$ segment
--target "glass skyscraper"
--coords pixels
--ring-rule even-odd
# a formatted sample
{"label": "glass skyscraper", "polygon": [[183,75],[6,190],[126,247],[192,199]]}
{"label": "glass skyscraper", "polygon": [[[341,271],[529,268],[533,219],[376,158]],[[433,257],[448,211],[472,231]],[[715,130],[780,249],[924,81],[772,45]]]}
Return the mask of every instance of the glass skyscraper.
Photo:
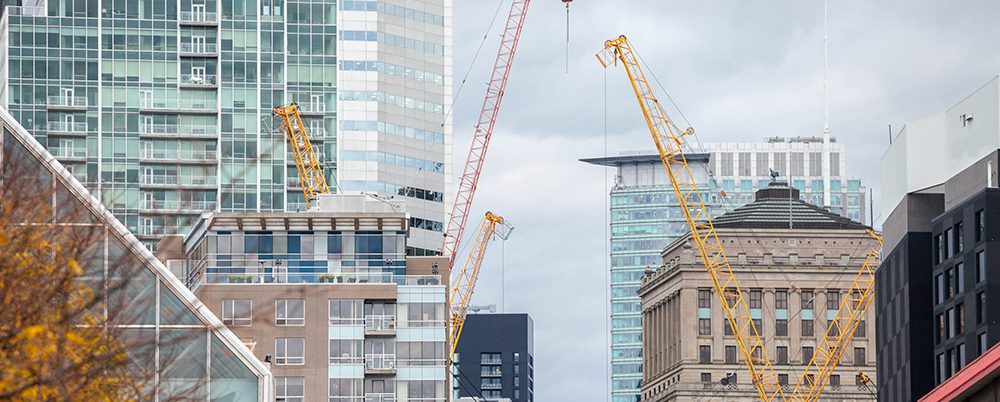
{"label": "glass skyscraper", "polygon": [[[686,223],[658,156],[647,154],[636,154],[602,158],[585,159],[584,162],[617,168],[614,185],[610,192],[611,322],[611,368],[612,402],[636,402],[639,397],[642,375],[642,314],[640,300],[636,293],[647,268],[657,269],[662,263],[661,252],[668,244],[688,231]],[[703,190],[701,195],[713,214],[720,204],[717,192],[709,192],[708,167],[709,158],[708,154],[691,154],[686,157],[696,181]]]}
{"label": "glass skyscraper", "polygon": [[271,108],[297,101],[331,188],[341,192],[368,192],[407,198],[413,231],[412,254],[430,254],[439,248],[449,190],[451,127],[445,111],[451,106],[451,1],[219,0],[39,0],[6,2],[0,41],[0,103],[150,248],[165,234],[184,233],[202,211],[296,211],[304,209],[304,199],[293,162]]}

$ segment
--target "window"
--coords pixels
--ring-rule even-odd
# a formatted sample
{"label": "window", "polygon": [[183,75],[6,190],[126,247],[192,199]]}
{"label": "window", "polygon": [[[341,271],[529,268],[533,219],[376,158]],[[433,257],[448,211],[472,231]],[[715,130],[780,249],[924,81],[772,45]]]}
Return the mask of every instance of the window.
{"label": "window", "polygon": [[965,311],[964,304],[959,304],[955,307],[956,315],[956,319],[954,323],[955,327],[955,334],[962,334],[965,330]]}
{"label": "window", "polygon": [[986,296],[985,292],[978,292],[976,300],[976,324],[982,324],[985,320]]}
{"label": "window", "polygon": [[711,345],[700,345],[699,348],[699,363],[711,363]]}
{"label": "window", "polygon": [[939,274],[935,276],[934,289],[935,304],[940,304],[944,302],[945,296],[945,282],[943,274]]}
{"label": "window", "polygon": [[798,177],[805,176],[804,153],[799,152],[791,153],[791,157],[790,176],[794,176]]}
{"label": "window", "polygon": [[944,260],[945,248],[945,244],[940,233],[934,237],[935,260],[935,264],[940,264]]}
{"label": "window", "polygon": [[304,299],[276,299],[275,314],[276,325],[281,326],[300,326],[304,325]]}
{"label": "window", "polygon": [[330,399],[335,401],[340,400],[352,400],[355,395],[361,395],[363,392],[363,379],[357,378],[331,378],[329,381],[329,393]]}
{"label": "window", "polygon": [[800,295],[801,306],[802,310],[812,310],[813,306],[814,296],[812,291],[803,290]]}
{"label": "window", "polygon": [[698,308],[711,308],[711,291],[706,289],[698,289]]}
{"label": "window", "polygon": [[809,362],[811,362],[813,358],[813,348],[810,346],[803,346],[802,349],[802,364],[805,365],[809,364]]}
{"label": "window", "polygon": [[788,364],[788,346],[776,346],[776,364]]}
{"label": "window", "polygon": [[733,364],[737,363],[737,350],[736,346],[725,346],[725,362],[728,364]]}
{"label": "window", "polygon": [[942,353],[937,355],[937,383],[939,384],[944,381],[947,377],[946,358],[944,353]]}
{"label": "window", "polygon": [[806,337],[810,337],[814,336],[814,321],[810,319],[810,320],[803,319],[802,321],[801,336]]}
{"label": "window", "polygon": [[363,362],[363,341],[359,339],[331,339],[329,342],[329,360],[330,364],[359,364]]}
{"label": "window", "polygon": [[363,301],[358,299],[331,299],[328,301],[329,307],[329,325],[344,325],[359,324],[363,323],[362,306]]}
{"label": "window", "polygon": [[835,390],[839,390],[841,384],[839,375],[831,375],[829,379],[829,384],[831,388]]}
{"label": "window", "polygon": [[827,310],[831,310],[835,311],[839,309],[840,303],[840,295],[839,290],[827,290]]}
{"label": "window", "polygon": [[957,345],[956,352],[958,361],[958,365],[957,370],[961,370],[967,364],[965,343]]}
{"label": "window", "polygon": [[955,268],[956,279],[955,277],[957,293],[961,293],[964,292],[964,284],[965,280],[964,269],[964,263],[958,263]]}
{"label": "window", "polygon": [[246,299],[227,299],[223,301],[223,323],[228,326],[250,326],[252,323],[252,300]]}
{"label": "window", "polygon": [[778,383],[783,387],[788,386],[788,374],[778,374]]}
{"label": "window", "polygon": [[730,336],[734,335],[733,332],[732,328],[729,323],[728,321],[729,320],[725,321],[723,326],[724,330],[724,335]]}
{"label": "window", "polygon": [[964,228],[962,222],[958,222],[954,227],[955,237],[955,243],[954,247],[957,253],[961,253],[964,248]]}
{"label": "window", "polygon": [[519,352],[513,352],[513,360],[516,364],[517,363],[520,361],[519,358]]}
{"label": "window", "polygon": [[936,329],[935,334],[937,343],[939,343],[945,339],[946,335],[946,331],[945,314],[941,313],[936,316]]}
{"label": "window", "polygon": [[711,335],[711,319],[707,318],[699,318],[699,335]]}
{"label": "window", "polygon": [[760,309],[762,304],[762,291],[759,289],[753,289],[755,290],[750,290],[749,295],[749,308],[754,309]]}
{"label": "window", "polygon": [[947,311],[946,320],[947,320],[946,324],[947,328],[947,339],[950,339],[956,335],[955,330],[957,326],[955,323],[955,309],[950,307]]}
{"label": "window", "polygon": [[809,154],[809,162],[810,170],[809,174],[812,176],[822,176],[822,154],[817,152],[813,152]]}
{"label": "window", "polygon": [[788,336],[788,321],[785,319],[775,319],[775,336]]}
{"label": "window", "polygon": [[866,334],[867,320],[862,317],[862,318],[858,324],[858,326],[856,327],[854,336],[858,338],[862,338],[866,336]]}
{"label": "window", "polygon": [[867,365],[865,351],[865,347],[854,347],[854,366],[863,366]]}
{"label": "window", "polygon": [[751,153],[741,152],[738,155],[738,167],[740,176],[752,176],[753,174],[751,167]]}
{"label": "window", "polygon": [[980,355],[984,354],[987,350],[988,349],[987,338],[986,333],[980,333],[978,336],[978,341],[979,353]]}
{"label": "window", "polygon": [[979,283],[985,281],[986,272],[985,251],[980,251],[976,253],[977,257],[977,271],[976,282]]}
{"label": "window", "polygon": [[501,353],[481,353],[481,365],[497,365],[502,364],[502,357]]}
{"label": "window", "polygon": [[275,338],[275,365],[300,365],[304,364],[304,338]]}
{"label": "window", "polygon": [[955,277],[953,269],[947,269],[944,274],[946,276],[944,277],[946,288],[946,293],[945,298],[951,298],[956,294]]}
{"label": "window", "polygon": [[700,376],[701,382],[704,383],[710,383],[712,382],[712,378],[711,373],[701,373]]}
{"label": "window", "polygon": [[275,402],[302,402],[305,400],[304,395],[304,377],[275,377]]}
{"label": "window", "polygon": [[788,309],[788,294],[787,290],[777,290],[775,293],[775,309]]}
{"label": "window", "polygon": [[984,239],[984,234],[985,230],[984,223],[985,225],[984,219],[983,210],[978,210],[980,211],[975,212],[974,220],[975,228],[974,226],[975,233],[974,238],[977,243]]}

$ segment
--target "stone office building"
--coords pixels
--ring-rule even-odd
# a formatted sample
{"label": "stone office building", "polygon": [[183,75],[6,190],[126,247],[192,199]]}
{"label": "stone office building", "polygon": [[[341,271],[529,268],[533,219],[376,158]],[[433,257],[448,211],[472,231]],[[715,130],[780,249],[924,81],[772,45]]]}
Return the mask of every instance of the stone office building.
{"label": "stone office building", "polygon": [[[792,390],[826,331],[828,321],[837,311],[874,242],[867,233],[868,227],[801,200],[798,189],[790,188],[784,183],[771,183],[769,187],[757,191],[755,200],[713,220],[719,237],[742,287],[756,325],[765,340],[766,353],[772,360],[780,382]],[[642,401],[707,400],[751,400],[757,398],[754,386],[746,376],[741,354],[689,233],[667,246],[662,254],[663,266],[645,276],[638,294],[642,300],[643,324],[643,372]],[[874,311],[869,310],[823,392],[823,401],[869,401],[875,398],[863,385],[856,384],[859,372],[874,378]]]}

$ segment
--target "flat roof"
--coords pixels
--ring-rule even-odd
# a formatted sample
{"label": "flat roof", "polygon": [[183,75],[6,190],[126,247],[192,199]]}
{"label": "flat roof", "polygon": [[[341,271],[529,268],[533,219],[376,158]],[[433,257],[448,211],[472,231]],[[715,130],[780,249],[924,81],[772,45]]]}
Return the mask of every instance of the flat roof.
{"label": "flat roof", "polygon": [[[638,154],[634,155],[623,155],[603,157],[578,159],[579,161],[592,164],[605,166],[614,167],[624,164],[633,163],[646,163],[659,162],[660,158],[658,154]],[[710,161],[710,153],[684,153],[688,162],[704,162],[706,163]]]}

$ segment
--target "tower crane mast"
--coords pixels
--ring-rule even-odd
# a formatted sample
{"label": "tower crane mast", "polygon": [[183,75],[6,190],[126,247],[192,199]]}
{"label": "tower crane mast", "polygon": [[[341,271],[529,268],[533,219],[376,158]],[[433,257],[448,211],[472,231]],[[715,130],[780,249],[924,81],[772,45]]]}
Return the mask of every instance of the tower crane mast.
{"label": "tower crane mast", "polygon": [[[680,129],[670,120],[657,99],[640,65],[638,57],[626,37],[623,35],[607,41],[596,57],[605,68],[621,63],[628,76],[660,158],[681,209],[702,263],[708,272],[714,289],[743,358],[758,396],[764,401],[815,401],[847,345],[873,298],[874,269],[878,264],[878,253],[882,239],[874,232],[868,232],[877,241],[850,289],[850,295],[841,306],[821,342],[823,352],[816,353],[795,390],[788,396],[772,365],[759,330],[753,323],[748,303],[731,267],[684,153],[685,136],[693,134],[693,128]],[[819,376],[811,377],[816,372]]]}
{"label": "tower crane mast", "polygon": [[468,259],[452,284],[449,324],[449,332],[450,350],[447,362],[451,363],[463,328],[472,294],[475,287],[488,243],[495,236],[506,240],[514,228],[500,216],[487,212],[475,235]]}
{"label": "tower crane mast", "polygon": [[471,146],[462,176],[460,177],[455,200],[444,234],[442,254],[449,257],[450,266],[453,267],[478,183],[479,178],[508,80],[509,75],[520,37],[530,0],[513,0],[504,28],[498,53],[494,63],[482,108],[476,124]]}
{"label": "tower crane mast", "polygon": [[276,107],[272,110],[272,114],[280,117],[282,121],[282,129],[292,153],[305,199],[307,210],[311,208],[311,204],[317,200],[319,194],[329,194],[330,192],[323,170],[318,157],[313,147],[296,103],[293,102],[289,105]]}

